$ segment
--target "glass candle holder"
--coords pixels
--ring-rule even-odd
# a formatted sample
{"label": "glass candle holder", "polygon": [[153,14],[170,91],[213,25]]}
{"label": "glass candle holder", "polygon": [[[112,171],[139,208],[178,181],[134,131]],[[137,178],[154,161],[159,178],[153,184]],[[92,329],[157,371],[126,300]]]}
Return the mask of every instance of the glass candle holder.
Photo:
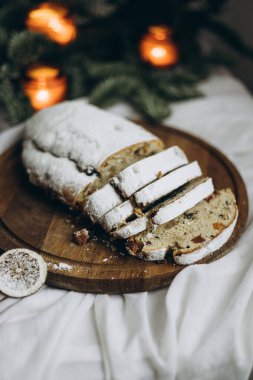
{"label": "glass candle holder", "polygon": [[153,66],[153,67],[164,68],[174,65],[179,62],[179,51],[177,46],[172,40],[172,30],[166,26],[162,25],[156,26],[149,27],[148,31],[142,38],[140,42],[139,47],[140,56],[143,61],[147,62]]}
{"label": "glass candle holder", "polygon": [[30,100],[32,107],[36,110],[40,110],[58,103],[64,100],[66,95],[67,87],[67,82],[66,77],[61,75],[59,68],[53,66],[39,65],[29,67],[25,74],[25,78],[23,82],[24,91]]}

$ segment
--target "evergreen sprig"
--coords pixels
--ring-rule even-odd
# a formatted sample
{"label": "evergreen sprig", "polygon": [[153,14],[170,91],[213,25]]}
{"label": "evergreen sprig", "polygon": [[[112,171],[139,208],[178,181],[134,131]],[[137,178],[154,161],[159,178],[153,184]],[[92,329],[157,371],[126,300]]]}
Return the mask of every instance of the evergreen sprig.
{"label": "evergreen sprig", "polygon": [[[107,0],[108,9],[104,15],[100,13],[96,15],[96,4],[85,0],[65,0],[66,4],[76,17],[78,28],[77,40],[68,46],[58,45],[40,34],[26,30],[25,21],[29,9],[38,5],[39,0],[0,0],[0,102],[4,107],[12,123],[20,122],[32,114],[32,110],[29,101],[24,95],[21,83],[22,74],[26,67],[34,63],[46,62],[60,66],[68,80],[68,98],[72,99],[82,96],[89,96],[90,102],[106,108],[121,99],[129,103],[144,117],[155,122],[161,121],[171,113],[170,102],[189,99],[202,95],[198,89],[197,84],[208,75],[213,68],[229,62],[225,56],[213,50],[206,56],[202,49],[199,37],[202,30],[207,30],[218,36],[240,53],[253,59],[253,52],[239,37],[235,32],[217,18],[229,0],[158,0],[151,2],[144,0]],[[166,24],[174,30],[174,38],[180,49],[180,63],[173,68],[165,69],[154,69],[141,62],[138,52],[138,44],[141,37],[150,25]]]}
{"label": "evergreen sprig", "polygon": [[29,31],[21,31],[23,32],[18,32],[12,35],[7,50],[7,55],[10,62],[14,65],[18,66],[22,68],[23,67],[37,62],[41,59],[46,55],[57,54],[57,48],[55,51],[55,45],[48,39],[42,35],[37,33],[33,33]]}
{"label": "evergreen sprig", "polygon": [[0,100],[2,104],[6,109],[10,119],[11,123],[15,124],[20,122],[32,114],[32,109],[30,103],[28,99],[19,88],[17,89],[14,83],[10,77],[9,69],[7,65],[3,65],[0,69]]}

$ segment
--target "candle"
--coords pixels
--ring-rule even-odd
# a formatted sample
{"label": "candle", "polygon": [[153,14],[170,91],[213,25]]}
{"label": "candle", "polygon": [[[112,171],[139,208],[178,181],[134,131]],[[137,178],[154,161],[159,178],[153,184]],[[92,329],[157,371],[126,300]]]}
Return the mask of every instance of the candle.
{"label": "candle", "polygon": [[65,99],[67,87],[66,77],[62,76],[60,72],[59,68],[52,66],[36,65],[31,67],[27,70],[25,75],[25,79],[23,83],[24,89],[25,94],[29,97],[32,107],[36,110],[40,110],[55,104]]}
{"label": "candle", "polygon": [[76,27],[73,21],[69,15],[68,11],[66,7],[62,5],[51,3],[43,3],[32,9],[29,13],[26,21],[26,25],[29,30],[47,35],[50,39],[60,44],[64,45],[69,43],[76,38]]}
{"label": "candle", "polygon": [[163,25],[159,26],[155,26],[149,27],[148,31],[143,37],[140,42],[139,49],[141,58],[155,67],[165,68],[173,65],[177,63],[179,59],[179,53],[178,48],[172,40],[172,31],[166,26]]}

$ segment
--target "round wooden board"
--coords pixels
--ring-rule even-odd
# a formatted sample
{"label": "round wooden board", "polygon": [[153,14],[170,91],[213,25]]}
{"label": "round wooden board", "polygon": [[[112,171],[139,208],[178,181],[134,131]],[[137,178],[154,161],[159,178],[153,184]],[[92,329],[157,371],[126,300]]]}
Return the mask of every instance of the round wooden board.
{"label": "round wooden board", "polygon": [[[161,264],[143,261],[133,257],[121,255],[102,242],[93,240],[82,246],[77,245],[71,242],[72,231],[78,230],[80,226],[69,223],[69,210],[56,201],[51,200],[39,189],[30,184],[21,163],[20,156],[20,144],[9,150],[0,157],[0,250],[4,251],[18,247],[25,247],[33,249],[41,253],[48,263],[48,284],[58,287],[82,292],[103,293],[111,294],[135,292],[152,290],[168,286],[174,277],[184,268],[171,262]],[[207,263],[215,260],[227,253],[238,239],[246,223],[248,212],[248,199],[245,185],[239,173],[232,163],[221,153],[216,149],[200,139],[177,129],[160,126],[156,127],[143,125],[157,135],[165,142],[166,146],[177,144],[184,150],[190,161],[198,160],[204,175],[212,176],[216,189],[230,187],[236,195],[239,211],[239,217],[234,233],[225,246],[203,261]]]}

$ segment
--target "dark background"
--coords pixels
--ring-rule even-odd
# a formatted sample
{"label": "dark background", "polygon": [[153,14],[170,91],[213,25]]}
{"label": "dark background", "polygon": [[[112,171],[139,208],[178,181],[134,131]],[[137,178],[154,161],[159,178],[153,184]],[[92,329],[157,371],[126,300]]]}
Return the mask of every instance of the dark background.
{"label": "dark background", "polygon": [[[246,43],[253,48],[253,0],[231,0],[228,4],[224,13],[223,19],[236,30]],[[231,55],[237,59],[236,65],[232,70],[247,86],[253,93],[253,61],[241,56],[237,55],[229,49],[227,49]]]}

